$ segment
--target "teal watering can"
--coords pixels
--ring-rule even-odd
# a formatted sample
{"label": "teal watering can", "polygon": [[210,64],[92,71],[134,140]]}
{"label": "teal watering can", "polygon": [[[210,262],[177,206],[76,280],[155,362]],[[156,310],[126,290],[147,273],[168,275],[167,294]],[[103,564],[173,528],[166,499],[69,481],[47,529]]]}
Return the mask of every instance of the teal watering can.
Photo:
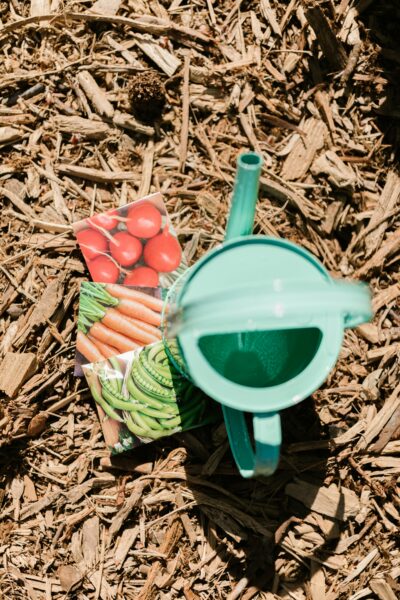
{"label": "teal watering can", "polygon": [[[232,452],[241,474],[245,477],[273,474],[278,465],[281,440],[280,410],[290,407],[306,398],[322,384],[335,364],[340,350],[345,328],[357,326],[371,318],[371,301],[368,287],[363,284],[333,280],[320,262],[307,251],[287,240],[252,234],[262,160],[256,152],[239,155],[231,208],[224,243],[204,256],[178,280],[168,295],[169,308],[164,317],[164,342],[177,368],[207,394],[221,404]],[[249,433],[245,413],[253,414],[253,436]]]}

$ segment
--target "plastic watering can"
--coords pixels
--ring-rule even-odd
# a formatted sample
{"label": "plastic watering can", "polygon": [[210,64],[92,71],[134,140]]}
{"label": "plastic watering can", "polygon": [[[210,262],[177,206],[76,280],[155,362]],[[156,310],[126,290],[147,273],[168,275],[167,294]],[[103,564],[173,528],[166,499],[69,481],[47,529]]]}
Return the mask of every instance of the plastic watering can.
{"label": "plastic watering can", "polygon": [[[273,474],[278,464],[281,439],[280,411],[303,400],[321,385],[335,364],[340,350],[345,328],[354,327],[371,318],[371,302],[368,287],[363,284],[333,280],[320,262],[307,251],[296,245],[282,239],[250,234],[253,226],[262,160],[256,152],[239,155],[231,208],[224,243],[204,256],[177,281],[168,294],[169,308],[164,317],[164,341],[177,367],[209,396],[221,403],[231,448],[241,474],[245,477]],[[253,413],[253,437],[249,432],[244,413]]]}

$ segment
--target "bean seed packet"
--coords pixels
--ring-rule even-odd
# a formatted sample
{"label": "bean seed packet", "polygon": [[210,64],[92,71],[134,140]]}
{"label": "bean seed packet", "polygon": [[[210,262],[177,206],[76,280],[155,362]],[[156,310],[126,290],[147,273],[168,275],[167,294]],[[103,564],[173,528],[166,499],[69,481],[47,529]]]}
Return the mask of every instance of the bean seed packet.
{"label": "bean seed packet", "polygon": [[101,361],[116,355],[134,350],[155,342],[161,340],[161,323],[163,307],[163,298],[166,294],[166,290],[159,287],[152,288],[122,285],[113,283],[82,282],[80,290],[77,339],[76,346],[75,376],[83,376],[82,364]]}
{"label": "bean seed packet", "polygon": [[73,224],[74,232],[91,276],[94,281],[106,283],[153,287],[169,287],[186,268],[187,263],[168,216],[161,194],[156,193],[119,208],[96,214]]}
{"label": "bean seed packet", "polygon": [[[96,404],[106,443],[112,454],[118,454],[130,449],[176,433],[211,423],[220,418],[219,406],[183,376],[177,369],[161,340],[140,348],[114,356],[109,359],[82,366],[83,371]],[[168,344],[169,352],[172,346]]]}

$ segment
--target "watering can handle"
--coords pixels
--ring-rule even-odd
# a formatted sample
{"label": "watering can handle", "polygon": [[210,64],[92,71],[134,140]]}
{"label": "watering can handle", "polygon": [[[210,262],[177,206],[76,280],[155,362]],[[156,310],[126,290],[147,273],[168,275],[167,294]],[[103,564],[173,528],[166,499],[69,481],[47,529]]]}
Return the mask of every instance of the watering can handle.
{"label": "watering can handle", "polygon": [[242,476],[246,478],[257,476],[268,476],[274,473],[278,465],[279,459],[281,440],[281,434],[280,417],[279,413],[255,413],[253,416],[253,423],[254,437],[256,441],[256,447],[254,452],[248,430],[244,412],[222,405],[225,422],[231,448],[234,458]]}
{"label": "watering can handle", "polygon": [[328,316],[342,315],[344,328],[355,327],[371,318],[372,314],[370,293],[366,284],[330,280],[312,284],[307,284],[302,288],[278,289],[269,283],[261,283],[254,286],[241,288],[237,286],[231,290],[225,289],[223,293],[210,294],[182,306],[177,324],[178,329],[190,328],[195,337],[213,334],[257,330],[284,329],[306,326]]}

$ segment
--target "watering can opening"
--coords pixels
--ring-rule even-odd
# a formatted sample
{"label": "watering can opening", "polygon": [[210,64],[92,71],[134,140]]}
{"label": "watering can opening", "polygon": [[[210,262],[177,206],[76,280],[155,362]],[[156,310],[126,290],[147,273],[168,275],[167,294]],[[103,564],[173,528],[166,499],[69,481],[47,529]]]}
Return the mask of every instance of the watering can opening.
{"label": "watering can opening", "polygon": [[252,331],[207,335],[199,339],[199,347],[203,355],[211,367],[226,379],[239,385],[255,388],[267,388],[283,384],[297,376],[311,363],[318,351],[322,338],[322,332],[316,327],[261,331]]}

